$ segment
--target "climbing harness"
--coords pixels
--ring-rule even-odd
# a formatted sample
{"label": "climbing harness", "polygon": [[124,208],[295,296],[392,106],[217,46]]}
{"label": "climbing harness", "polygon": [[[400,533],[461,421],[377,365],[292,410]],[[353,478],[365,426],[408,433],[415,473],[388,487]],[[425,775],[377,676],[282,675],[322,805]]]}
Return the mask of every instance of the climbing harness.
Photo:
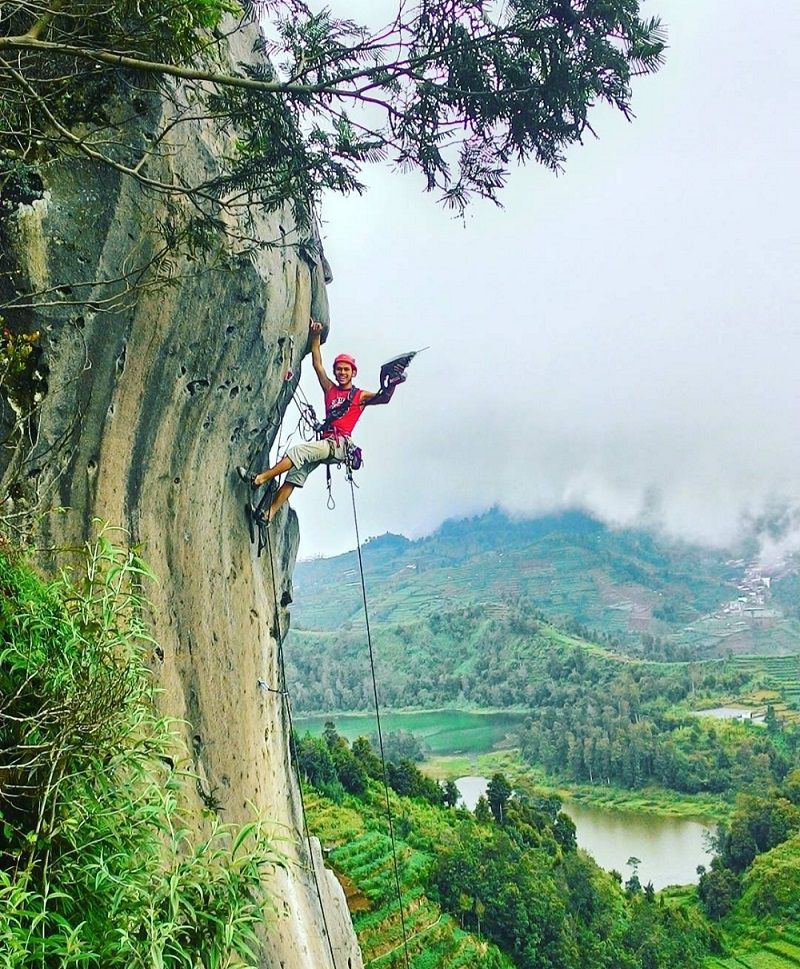
{"label": "climbing harness", "polygon": [[324,420],[321,422],[316,422],[316,415],[312,407],[308,405],[311,412],[312,423],[313,429],[318,439],[323,438],[333,430],[334,423],[346,414],[360,389],[352,387],[347,396],[341,400],[328,411]]}

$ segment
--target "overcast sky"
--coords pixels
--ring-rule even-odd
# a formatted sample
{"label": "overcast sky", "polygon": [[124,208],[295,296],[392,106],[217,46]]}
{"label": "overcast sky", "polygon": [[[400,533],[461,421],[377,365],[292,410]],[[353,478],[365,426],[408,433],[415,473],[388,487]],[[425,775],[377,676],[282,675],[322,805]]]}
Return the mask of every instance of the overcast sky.
{"label": "overcast sky", "polygon": [[[633,124],[605,109],[592,118],[599,137],[570,150],[562,176],[532,167],[513,173],[501,209],[479,202],[458,222],[424,193],[418,177],[375,167],[365,174],[371,190],[363,197],[325,200],[323,238],[335,278],[329,289],[332,329],[324,356],[346,351],[357,356],[360,386],[374,390],[380,363],[401,351],[427,346],[390,406],[366,412],[356,435],[366,454],[357,495],[362,538],[392,530],[414,537],[430,532],[446,518],[478,513],[496,503],[514,514],[534,515],[564,507],[582,507],[615,524],[643,521],[677,536],[716,542],[730,540],[748,518],[778,500],[800,507],[800,312],[798,308],[798,123],[800,7],[794,0],[649,0],[642,12],[661,15],[670,29],[666,67],[635,85]],[[350,497],[342,473],[334,474],[335,512],[325,509],[324,473],[319,471],[291,501],[301,516],[301,555],[333,554],[354,546]],[[362,2],[339,0],[331,4],[337,14],[363,18]],[[318,404],[320,391],[307,364],[303,389]]]}

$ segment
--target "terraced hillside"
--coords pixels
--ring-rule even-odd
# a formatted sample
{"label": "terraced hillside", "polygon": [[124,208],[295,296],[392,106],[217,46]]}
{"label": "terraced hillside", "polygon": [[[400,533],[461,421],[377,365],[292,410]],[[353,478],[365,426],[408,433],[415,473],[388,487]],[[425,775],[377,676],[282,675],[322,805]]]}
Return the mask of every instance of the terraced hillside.
{"label": "terraced hillside", "polygon": [[763,709],[770,704],[782,721],[800,723],[800,654],[773,657],[747,656],[735,658],[730,665],[744,672],[757,683],[757,689],[741,698]]}
{"label": "terraced hillside", "polygon": [[313,829],[326,848],[327,860],[344,886],[366,969],[405,969],[406,944],[411,969],[513,969],[513,963],[494,946],[460,929],[456,921],[444,912],[423,892],[421,875],[431,862],[431,856],[400,840],[396,842],[399,880],[403,905],[402,919],[398,902],[391,840],[385,831],[366,828],[362,816],[329,803],[311,793],[307,803]]}
{"label": "terraced hillside", "polygon": [[[371,616],[378,628],[401,626],[445,609],[477,607],[485,615],[504,615],[516,606],[617,642],[622,649],[639,654],[648,648],[652,658],[687,659],[744,654],[774,654],[800,651],[800,609],[792,593],[797,582],[797,563],[789,563],[765,576],[752,557],[753,550],[722,551],[672,543],[635,529],[614,530],[576,511],[529,521],[515,521],[494,510],[476,519],[446,522],[434,535],[412,542],[400,535],[385,535],[367,542],[363,551],[369,591]],[[324,633],[343,628],[361,616],[361,588],[354,551],[337,557],[299,563],[295,572],[294,628]]]}
{"label": "terraced hillside", "polygon": [[755,943],[752,949],[740,952],[727,958],[709,958],[706,962],[706,969],[796,969],[800,964],[800,927],[783,928],[780,938],[759,945]]}

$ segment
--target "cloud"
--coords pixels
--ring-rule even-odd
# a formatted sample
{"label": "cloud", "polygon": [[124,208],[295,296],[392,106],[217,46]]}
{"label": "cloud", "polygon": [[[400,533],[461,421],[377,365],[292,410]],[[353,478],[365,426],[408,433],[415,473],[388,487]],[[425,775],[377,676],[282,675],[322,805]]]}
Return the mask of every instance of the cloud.
{"label": "cloud", "polygon": [[[376,169],[367,196],[326,203],[325,244],[337,278],[331,288],[332,328],[329,353],[355,352],[366,388],[373,386],[379,362],[402,350],[429,345],[391,405],[366,415],[357,433],[367,457],[357,496],[362,536],[393,530],[420,536],[451,516],[474,514],[497,503],[515,514],[537,514],[577,505],[612,523],[643,523],[677,537],[725,545],[776,508],[800,508],[800,302],[797,283],[800,210],[792,161],[800,152],[800,128],[787,125],[795,60],[789,44],[790,22],[800,28],[800,10],[787,5],[780,44],[768,19],[753,18],[743,0],[716,12],[685,0],[663,0],[663,13],[670,25],[670,56],[665,70],[636,84],[636,123],[629,125],[608,111],[594,117],[601,138],[571,152],[562,178],[534,169],[513,173],[501,210],[478,204],[462,223],[450,220],[413,178]],[[352,547],[352,523],[340,504],[332,516],[324,510],[324,494],[313,485],[294,501],[302,511],[304,555]],[[795,526],[764,540],[765,557],[800,544]]]}

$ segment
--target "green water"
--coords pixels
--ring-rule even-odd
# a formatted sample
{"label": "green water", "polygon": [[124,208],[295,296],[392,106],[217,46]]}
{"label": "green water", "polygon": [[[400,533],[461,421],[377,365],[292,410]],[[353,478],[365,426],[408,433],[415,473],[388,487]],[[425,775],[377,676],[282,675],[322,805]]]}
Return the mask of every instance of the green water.
{"label": "green water", "polygon": [[[638,858],[637,870],[642,886],[651,881],[656,891],[671,885],[697,884],[697,865],[710,865],[711,855],[708,839],[714,833],[714,825],[693,819],[665,817],[579,803],[566,800],[561,808],[575,822],[578,845],[592,855],[597,863],[607,870],[617,870],[626,880],[634,870],[628,860]],[[473,811],[479,796],[486,793],[488,779],[480,776],[464,776],[455,781],[466,807]]]}
{"label": "green water", "polygon": [[[455,710],[439,710],[420,712],[386,712],[381,714],[382,733],[386,734],[398,730],[411,731],[432,755],[468,754],[477,755],[510,745],[509,736],[519,729],[527,715],[523,712],[478,712]],[[294,717],[296,731],[301,734],[307,731],[316,736],[320,736],[326,722],[333,721],[338,732],[350,741],[360,736],[369,736],[377,732],[374,714],[331,714],[322,716]]]}

